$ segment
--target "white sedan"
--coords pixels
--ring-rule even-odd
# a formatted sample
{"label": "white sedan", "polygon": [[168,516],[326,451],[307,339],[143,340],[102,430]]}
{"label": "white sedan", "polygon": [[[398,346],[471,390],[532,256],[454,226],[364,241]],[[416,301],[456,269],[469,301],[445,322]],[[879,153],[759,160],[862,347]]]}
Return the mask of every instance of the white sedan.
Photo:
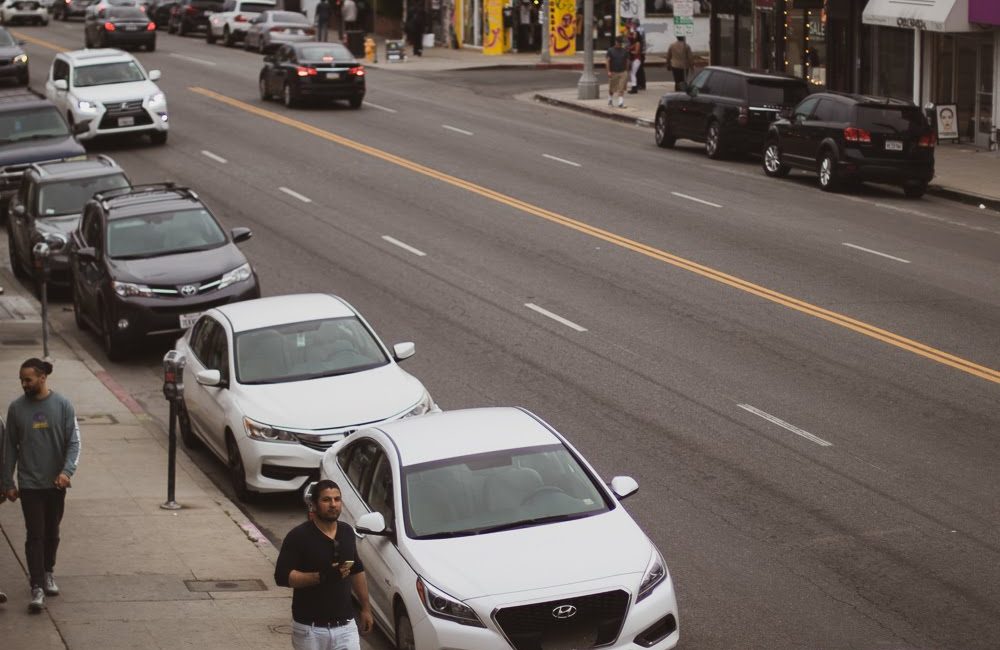
{"label": "white sedan", "polygon": [[351,305],[334,295],[304,294],[263,298],[224,305],[205,312],[174,346],[186,360],[186,383],[180,421],[181,436],[187,446],[205,445],[228,466],[234,490],[240,499],[251,499],[256,493],[297,490],[316,476],[323,453],[334,443],[361,427],[439,410],[422,384],[396,364],[414,354],[414,343],[397,343],[390,352],[363,318]]}
{"label": "white sedan", "polygon": [[38,0],[4,0],[0,5],[0,21],[5,25],[12,25],[16,23],[23,23],[47,25],[49,21],[48,9]]}
{"label": "white sedan", "polygon": [[554,648],[669,649],[679,642],[678,613],[672,580],[660,552],[618,502],[639,488],[630,477],[614,477],[609,488],[567,440],[535,415],[517,408],[485,408],[446,412],[361,430],[327,450],[319,476],[337,481],[343,493],[342,519],[355,526],[359,536],[358,553],[365,568],[374,618],[400,649],[496,650]]}

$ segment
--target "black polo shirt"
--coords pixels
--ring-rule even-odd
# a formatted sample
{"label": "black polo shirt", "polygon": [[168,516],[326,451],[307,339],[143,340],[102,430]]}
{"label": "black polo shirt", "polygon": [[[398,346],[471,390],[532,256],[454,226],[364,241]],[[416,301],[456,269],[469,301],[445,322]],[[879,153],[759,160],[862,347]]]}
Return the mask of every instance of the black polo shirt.
{"label": "black polo shirt", "polygon": [[[289,575],[292,570],[309,573],[319,571],[321,567],[354,559],[351,575],[362,572],[364,568],[356,553],[356,539],[353,528],[344,522],[339,522],[335,539],[330,539],[310,520],[292,529],[284,538],[275,569],[275,581],[278,586],[289,587]],[[354,614],[351,596],[351,581],[350,577],[332,580],[327,583],[305,588],[294,589],[292,607],[293,619],[302,624],[320,623],[353,618]]]}

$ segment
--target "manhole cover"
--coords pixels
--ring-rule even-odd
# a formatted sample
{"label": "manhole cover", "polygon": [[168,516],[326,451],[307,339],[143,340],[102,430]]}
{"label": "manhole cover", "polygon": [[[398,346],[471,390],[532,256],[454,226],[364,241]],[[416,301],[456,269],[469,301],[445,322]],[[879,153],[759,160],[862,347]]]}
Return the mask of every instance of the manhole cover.
{"label": "manhole cover", "polygon": [[184,581],[189,591],[194,592],[215,592],[219,591],[236,592],[262,591],[267,590],[266,585],[259,579],[243,579],[239,580],[186,580]]}

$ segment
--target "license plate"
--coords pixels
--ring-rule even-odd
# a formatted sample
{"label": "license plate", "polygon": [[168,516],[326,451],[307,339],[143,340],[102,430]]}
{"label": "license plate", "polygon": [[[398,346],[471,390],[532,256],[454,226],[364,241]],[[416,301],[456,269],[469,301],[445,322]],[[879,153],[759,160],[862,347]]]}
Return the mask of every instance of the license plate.
{"label": "license plate", "polygon": [[892,141],[890,140],[885,142],[885,149],[892,151],[903,151],[903,143],[900,141]]}
{"label": "license plate", "polygon": [[126,117],[122,117],[118,118],[118,126],[120,127],[133,126],[135,122],[135,118],[131,116]]}
{"label": "license plate", "polygon": [[192,327],[201,315],[201,313],[194,313],[190,314],[181,314],[179,317],[179,321],[180,327],[184,329],[188,329]]}
{"label": "license plate", "polygon": [[136,31],[140,28],[139,27],[138,25],[129,24],[125,26],[126,31]]}
{"label": "license plate", "polygon": [[293,35],[298,35],[302,34],[302,30],[298,29],[288,29],[289,33]]}

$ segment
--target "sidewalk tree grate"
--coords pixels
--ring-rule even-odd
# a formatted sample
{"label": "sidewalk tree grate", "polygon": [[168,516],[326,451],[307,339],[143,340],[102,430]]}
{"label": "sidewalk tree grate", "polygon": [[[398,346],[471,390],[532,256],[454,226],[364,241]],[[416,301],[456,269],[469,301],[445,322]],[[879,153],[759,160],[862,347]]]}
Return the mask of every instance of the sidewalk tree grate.
{"label": "sidewalk tree grate", "polygon": [[241,579],[237,580],[185,580],[184,582],[190,592],[239,592],[262,591],[267,590],[267,586],[259,579]]}

